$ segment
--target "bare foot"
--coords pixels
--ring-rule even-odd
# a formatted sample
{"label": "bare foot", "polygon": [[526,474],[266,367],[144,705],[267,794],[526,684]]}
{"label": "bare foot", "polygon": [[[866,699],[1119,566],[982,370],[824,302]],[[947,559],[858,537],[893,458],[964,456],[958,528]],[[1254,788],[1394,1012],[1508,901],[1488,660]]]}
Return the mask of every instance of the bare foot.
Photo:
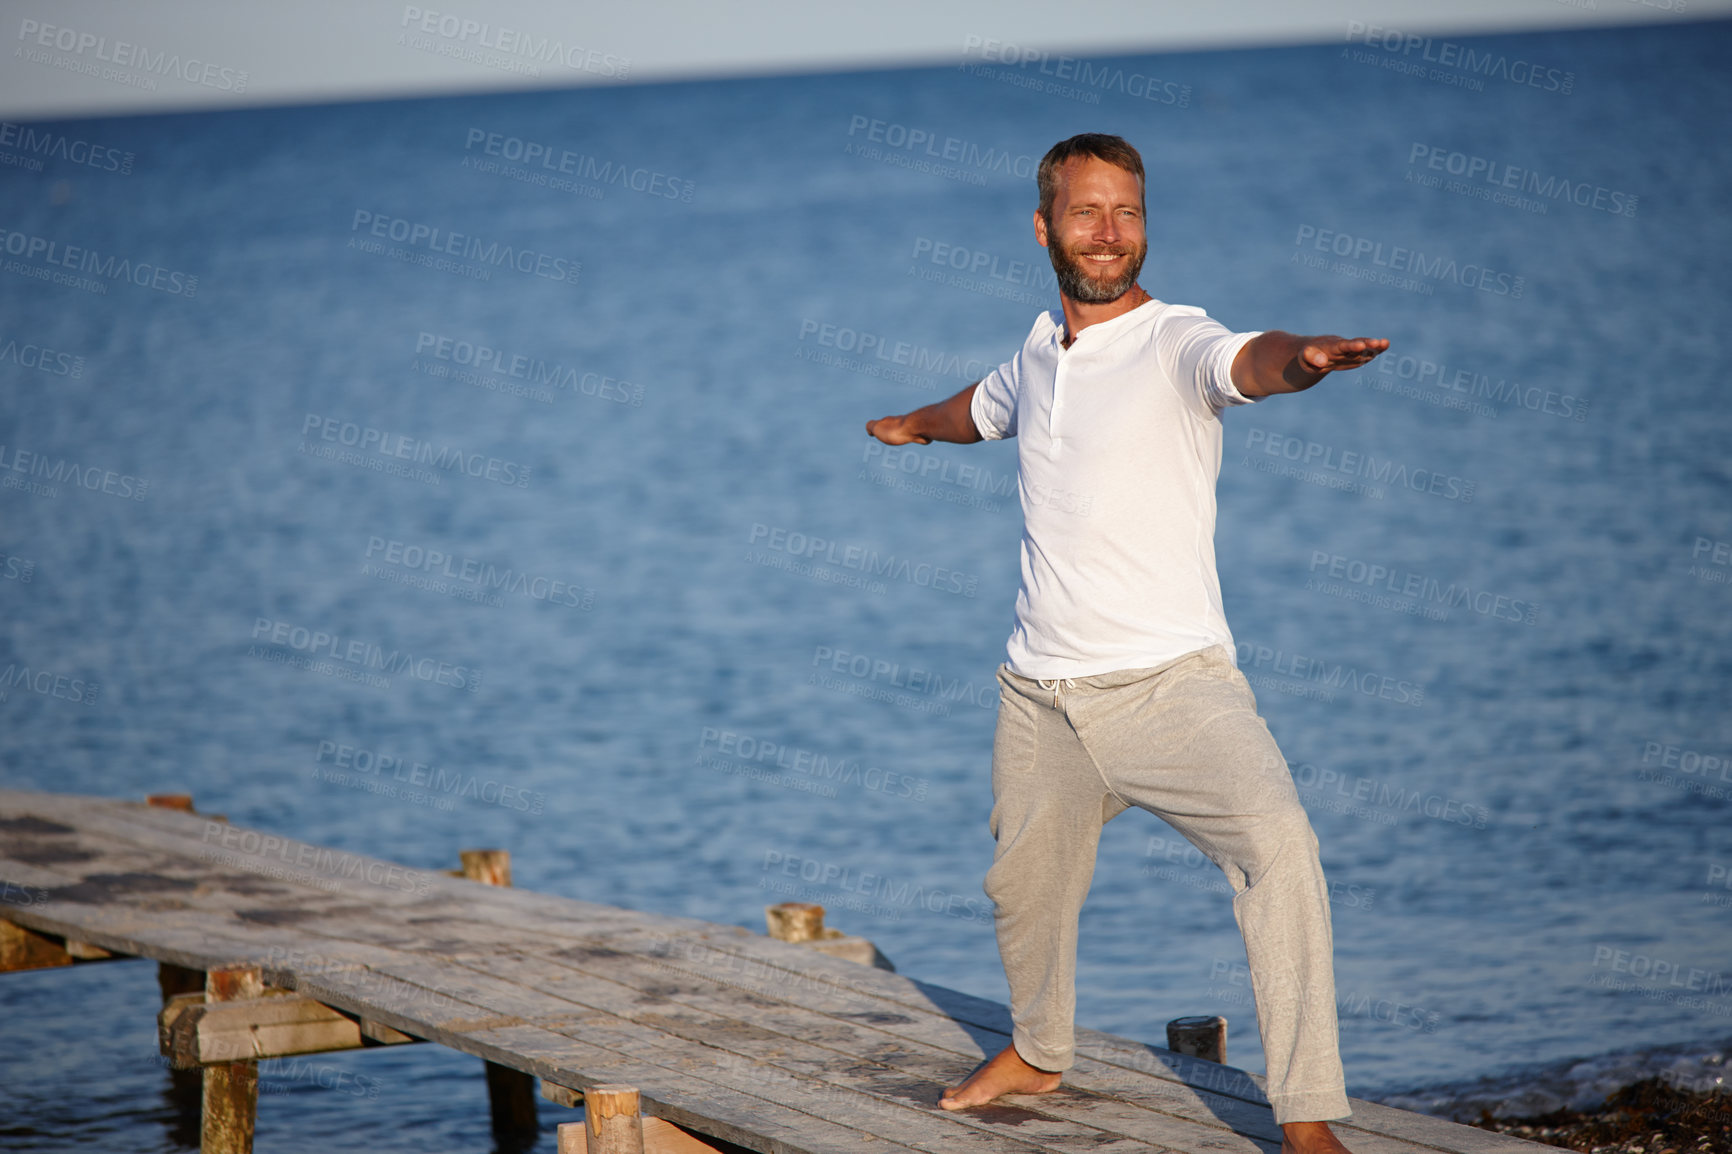
{"label": "bare foot", "polygon": [[1326,1121],[1308,1121],[1282,1124],[1283,1136],[1282,1154],[1351,1154],[1334,1134]]}
{"label": "bare foot", "polygon": [[1011,1045],[978,1068],[960,1085],[946,1089],[939,1103],[943,1109],[954,1110],[987,1104],[1005,1093],[1043,1093],[1057,1089],[1061,1080],[1061,1073],[1041,1070],[1026,1063]]}

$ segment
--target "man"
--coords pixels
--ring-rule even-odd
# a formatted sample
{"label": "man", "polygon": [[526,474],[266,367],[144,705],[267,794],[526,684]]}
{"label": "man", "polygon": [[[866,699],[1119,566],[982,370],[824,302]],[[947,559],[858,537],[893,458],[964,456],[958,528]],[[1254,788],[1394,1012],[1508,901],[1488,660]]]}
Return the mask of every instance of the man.
{"label": "man", "polygon": [[995,858],[985,880],[1011,993],[1013,1043],[943,1095],[947,1110],[981,1105],[1007,1093],[1051,1092],[1072,1063],[1076,930],[1103,824],[1134,804],[1163,817],[1223,870],[1235,890],[1233,909],[1245,941],[1267,1067],[1267,1090],[1288,1154],[1344,1153],[1325,1120],[1349,1114],[1338,1050],[1328,895],[1314,836],[1286,765],[1233,658],[1214,558],[1215,485],[1222,453],[1221,411],[1228,406],[1309,388],[1331,372],[1359,367],[1389,347],[1387,340],[1229,331],[1196,308],[1155,301],[1136,282],[1147,251],[1143,167],[1137,151],[1118,136],[1085,133],[1055,145],[1039,166],[1035,238],[1050,251],[1063,312],[1041,314],[1017,357],[944,402],[866,423],[867,432],[890,445],[1017,437],[1024,528],[1015,622],[998,678],[1001,693],[993,756]]}

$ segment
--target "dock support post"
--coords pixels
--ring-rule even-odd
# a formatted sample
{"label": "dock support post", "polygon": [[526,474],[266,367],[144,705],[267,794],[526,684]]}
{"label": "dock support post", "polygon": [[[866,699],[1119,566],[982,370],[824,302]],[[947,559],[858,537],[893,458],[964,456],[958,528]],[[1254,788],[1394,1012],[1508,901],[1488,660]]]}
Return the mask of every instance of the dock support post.
{"label": "dock support post", "polygon": [[[158,962],[158,981],[164,1007],[177,995],[198,992],[207,988],[206,972],[165,962]],[[169,1070],[171,1084],[169,1095],[181,1114],[189,1120],[194,1109],[202,1110],[204,1073],[196,1069],[175,1069],[171,1066]],[[146,795],[146,805],[152,808],[161,808],[195,814],[194,800],[189,793],[165,792]]]}
{"label": "dock support post", "polygon": [[183,967],[167,962],[158,962],[158,980],[163,1002],[165,1006],[171,998],[180,994],[197,992],[206,989],[207,979],[203,971]]}
{"label": "dock support post", "polygon": [[[203,1118],[204,1074],[198,1069],[178,1070],[169,1068],[170,1084],[169,1097],[186,1123],[190,1124],[195,1109]],[[188,968],[165,962],[158,962],[158,982],[164,1007],[176,995],[198,992],[207,988],[207,976],[204,971]],[[192,796],[186,793],[169,792],[146,795],[146,805],[152,808],[162,808],[188,813],[196,813]]]}
{"label": "dock support post", "polygon": [[[208,1065],[203,1071],[201,1154],[251,1154],[256,1120],[258,1082],[257,1061],[247,1060]],[[206,975],[205,991],[207,1003],[248,999],[262,996],[264,987],[260,967],[235,966],[209,971]]]}
{"label": "dock support post", "polygon": [[1226,1063],[1227,1022],[1223,1016],[1190,1016],[1172,1020],[1167,1025],[1168,1049],[1178,1053],[1221,1064]]}
{"label": "dock support post", "polygon": [[[195,1069],[176,1069],[171,1065],[168,1070],[170,1081],[168,1097],[184,1121],[185,1131],[189,1136],[202,1111],[203,1082],[202,1071]],[[161,961],[158,965],[158,981],[164,1007],[177,995],[201,991],[206,988],[206,976],[204,972]]]}
{"label": "dock support post", "polygon": [[585,1130],[586,1134],[570,1134],[571,1141],[567,1141],[567,1126],[561,1126],[560,1154],[572,1154],[567,1148],[579,1149],[575,1141],[587,1137],[587,1154],[645,1154],[644,1131],[639,1092],[635,1087],[616,1084],[604,1084],[592,1087],[584,1092],[585,1120],[581,1127],[571,1125],[570,1130]]}
{"label": "dock support post", "polygon": [[796,902],[785,902],[767,906],[765,912],[768,936],[785,942],[800,943],[822,940],[825,936],[824,917],[824,907],[816,904]]}
{"label": "dock support post", "polygon": [[463,877],[485,884],[509,888],[512,884],[509,851],[489,849],[471,849],[460,851]]}
{"label": "dock support post", "polygon": [[[534,1076],[487,1060],[485,1067],[493,1133],[504,1144],[536,1134],[538,1128]],[[460,851],[463,876],[483,884],[511,887],[510,854],[507,850],[469,849]]]}

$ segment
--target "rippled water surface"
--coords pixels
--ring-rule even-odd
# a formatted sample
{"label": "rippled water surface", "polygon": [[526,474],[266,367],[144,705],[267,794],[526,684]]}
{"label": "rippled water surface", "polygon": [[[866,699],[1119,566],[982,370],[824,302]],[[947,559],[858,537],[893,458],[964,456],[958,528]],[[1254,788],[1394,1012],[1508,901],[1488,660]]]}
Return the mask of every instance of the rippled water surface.
{"label": "rippled water surface", "polygon": [[[0,489],[0,664],[64,677],[12,685],[0,707],[0,782],[125,798],[177,787],[236,822],[433,869],[473,844],[511,848],[517,886],[757,927],[767,901],[810,897],[913,975],[1000,1000],[1005,991],[983,897],[994,687],[1017,581],[1013,445],[937,446],[898,458],[876,453],[862,422],[946,396],[1012,353],[1053,293],[1030,227],[1033,159],[1076,130],[1124,132],[1148,158],[1151,252],[1141,282],[1158,298],[1201,305],[1229,326],[1389,336],[1387,364],[1227,416],[1217,552],[1240,657],[1311,809],[1333,888],[1342,1049],[1353,1095],[1422,1091],[1623,1054],[1695,1065],[1732,1035],[1731,771],[1732,593],[1728,361],[1727,25],[1475,40],[1475,46],[1573,73],[1570,94],[1486,79],[1484,91],[1402,75],[1329,46],[1116,60],[1184,103],[1134,98],[1105,81],[1073,100],[953,68],[53,124],[53,131],[132,152],[130,175],[57,161],[0,170],[7,229],[178,273],[180,293],[102,278],[103,294],[0,271],[0,339],[66,353],[46,371],[0,351],[0,441],[15,482],[40,458],[116,476],[110,488]],[[1139,811],[1108,828],[1082,928],[1079,1020],[1152,1042],[1180,1014],[1225,1013],[1233,1063],[1262,1070],[1239,938],[1220,876]],[[182,1149],[153,1035],[154,969],[132,962],[0,981],[1,1145],[33,1149]],[[258,1148],[479,1149],[489,1143],[479,1063],[423,1046],[266,1073]],[[1475,158],[1536,174],[1527,208],[1425,182]],[[509,164],[510,139],[573,153],[569,171]],[[1547,1091],[1567,1099],[1620,1059]],[[887,572],[864,575],[846,559],[876,551]]]}

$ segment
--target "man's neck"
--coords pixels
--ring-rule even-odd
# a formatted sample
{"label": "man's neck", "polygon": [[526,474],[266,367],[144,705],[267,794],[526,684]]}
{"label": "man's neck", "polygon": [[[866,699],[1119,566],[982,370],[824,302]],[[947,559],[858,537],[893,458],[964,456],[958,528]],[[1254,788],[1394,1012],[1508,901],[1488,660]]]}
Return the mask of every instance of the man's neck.
{"label": "man's neck", "polygon": [[1066,332],[1061,346],[1068,349],[1080,332],[1090,326],[1114,319],[1139,307],[1153,298],[1136,283],[1129,290],[1115,300],[1098,304],[1076,301],[1061,292],[1061,304],[1066,323]]}

